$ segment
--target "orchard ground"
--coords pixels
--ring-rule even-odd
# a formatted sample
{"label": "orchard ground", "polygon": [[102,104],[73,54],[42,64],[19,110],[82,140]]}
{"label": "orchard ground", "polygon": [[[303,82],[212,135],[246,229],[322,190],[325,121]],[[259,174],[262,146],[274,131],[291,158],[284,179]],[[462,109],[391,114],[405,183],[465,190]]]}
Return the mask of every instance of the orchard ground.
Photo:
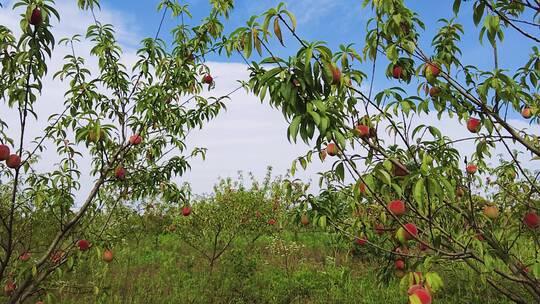
{"label": "orchard ground", "polygon": [[[133,237],[115,248],[115,259],[109,266],[104,277],[98,282],[93,275],[93,263],[102,263],[99,257],[100,251],[88,253],[89,264],[81,266],[84,271],[69,275],[64,279],[73,283],[68,287],[57,289],[57,303],[73,304],[84,303],[98,303],[101,296],[95,295],[92,286],[98,284],[101,292],[109,295],[105,303],[163,303],[319,303],[373,303],[400,304],[408,302],[397,275],[382,282],[378,274],[382,268],[394,266],[392,260],[386,263],[369,257],[366,247],[361,248],[351,242],[336,240],[334,236],[316,228],[287,228],[257,241],[254,246],[247,246],[247,240],[238,240],[231,251],[225,254],[215,270],[211,275],[204,259],[194,250],[184,243],[179,235],[166,232],[157,236],[146,232],[137,240]],[[453,267],[449,269],[440,269],[447,286],[434,299],[438,303],[453,304],[464,303],[502,304],[510,302],[489,286],[478,283],[478,276],[464,267]]]}

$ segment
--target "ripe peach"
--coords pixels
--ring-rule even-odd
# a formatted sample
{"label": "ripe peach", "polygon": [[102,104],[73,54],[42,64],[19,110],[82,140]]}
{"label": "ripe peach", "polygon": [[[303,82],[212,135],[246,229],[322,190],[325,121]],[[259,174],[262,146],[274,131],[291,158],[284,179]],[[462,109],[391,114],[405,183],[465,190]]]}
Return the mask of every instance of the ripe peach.
{"label": "ripe peach", "polygon": [[521,112],[522,117],[526,119],[528,119],[532,117],[532,110],[528,107],[524,107]]}
{"label": "ripe peach", "polygon": [[31,256],[31,254],[30,253],[26,251],[27,252],[22,253],[18,258],[20,261],[25,262],[29,260]]}
{"label": "ripe peach", "polygon": [[405,238],[406,240],[410,240],[414,239],[414,237],[418,236],[418,231],[417,227],[413,224],[412,223],[408,223],[404,225],[405,232]]}
{"label": "ripe peach", "polygon": [[440,93],[441,89],[438,87],[431,87],[429,91],[430,98],[431,97],[437,97]]}
{"label": "ripe peach", "polygon": [[425,72],[426,78],[435,78],[439,76],[441,71],[440,70],[439,66],[434,63],[427,63],[425,68]]}
{"label": "ripe peach", "polygon": [[139,134],[135,134],[131,136],[130,135],[129,142],[132,145],[138,145],[142,142],[142,138]]}
{"label": "ripe peach", "polygon": [[393,78],[397,79],[401,79],[403,75],[403,68],[401,66],[397,65],[396,64],[393,68],[392,73]]}
{"label": "ripe peach", "polygon": [[384,226],[380,224],[377,224],[374,229],[375,229],[376,234],[380,235],[384,234],[385,230]]}
{"label": "ripe peach", "polygon": [[80,251],[85,251],[89,249],[90,247],[90,243],[86,239],[82,239],[77,242],[77,245]]}
{"label": "ripe peach", "polygon": [[365,138],[369,137],[370,133],[370,129],[369,126],[361,124],[359,124],[356,126],[356,130],[359,134],[359,137],[364,138]]}
{"label": "ripe peach", "polygon": [[43,20],[42,19],[42,14],[40,8],[34,8],[28,21],[32,25],[37,26],[41,24]]}
{"label": "ripe peach", "polygon": [[324,161],[327,155],[327,153],[326,149],[324,149],[320,151],[319,156],[322,162],[323,161]]}
{"label": "ripe peach", "polygon": [[203,76],[202,82],[205,84],[212,84],[213,82],[213,77],[209,74],[207,74]]}
{"label": "ripe peach", "polygon": [[478,168],[477,167],[475,164],[468,164],[466,167],[466,172],[471,175],[475,174],[476,173]]}
{"label": "ripe peach", "polygon": [[121,166],[119,166],[115,168],[115,173],[114,171],[115,176],[117,179],[122,181],[125,180],[126,174],[126,170]]}
{"label": "ripe peach", "polygon": [[361,246],[365,245],[367,243],[367,239],[363,238],[356,238],[356,243]]}
{"label": "ripe peach", "polygon": [[391,213],[392,212],[394,215],[399,216],[405,214],[406,211],[405,204],[403,201],[399,200],[392,200],[387,206]]}
{"label": "ripe peach", "polygon": [[187,217],[188,216],[190,215],[191,211],[191,207],[189,206],[184,206],[182,209],[182,215]]}
{"label": "ripe peach", "polygon": [[528,228],[533,229],[537,229],[540,225],[540,220],[539,216],[535,213],[534,212],[530,212],[524,215],[523,222]]}
{"label": "ripe peach", "polygon": [[57,250],[51,257],[51,261],[55,264],[56,264],[60,263],[63,259],[65,255],[65,252],[61,250]]}
{"label": "ripe peach", "polygon": [[11,280],[7,281],[5,286],[4,289],[4,293],[8,296],[10,296],[16,288],[16,284],[12,281]]}
{"label": "ripe peach", "polygon": [[1,144],[0,147],[0,161],[4,161],[8,159],[10,155],[10,150],[8,146],[6,145]]}
{"label": "ripe peach", "polygon": [[359,192],[362,194],[366,194],[367,189],[366,185],[362,182],[360,182],[358,186],[359,188]]}
{"label": "ripe peach", "polygon": [[326,151],[328,155],[333,156],[337,155],[338,153],[338,149],[336,144],[334,143],[329,143],[327,146]]}
{"label": "ripe peach", "polygon": [[410,299],[413,298],[417,301],[412,301],[410,302],[416,303],[420,302],[422,304],[430,304],[432,303],[432,299],[430,294],[429,291],[422,287],[420,288],[416,288],[409,297]]}
{"label": "ripe peach", "polygon": [[11,154],[6,161],[7,168],[8,167],[14,169],[16,169],[20,167],[21,163],[21,158],[16,154]]}
{"label": "ripe peach", "polygon": [[479,119],[475,118],[469,118],[469,120],[467,122],[467,129],[472,133],[477,133],[480,131],[481,127],[481,122]]}
{"label": "ripe peach", "polygon": [[331,65],[330,70],[331,68],[332,76],[332,84],[336,85],[340,83],[341,82],[341,78],[342,74],[340,69],[337,67],[333,65]]}

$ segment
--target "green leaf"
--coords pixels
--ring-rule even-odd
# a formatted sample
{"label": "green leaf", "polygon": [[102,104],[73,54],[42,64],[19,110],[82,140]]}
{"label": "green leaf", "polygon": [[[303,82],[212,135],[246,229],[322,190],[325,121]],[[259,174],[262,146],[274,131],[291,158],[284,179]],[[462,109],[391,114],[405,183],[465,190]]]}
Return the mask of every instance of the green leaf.
{"label": "green leaf", "polygon": [[379,169],[375,171],[375,175],[384,183],[389,185],[392,183],[390,174],[387,171]]}
{"label": "green leaf", "polygon": [[445,194],[449,197],[451,201],[453,201],[455,200],[456,192],[454,187],[447,178],[441,177],[439,180],[444,187],[445,189]]}
{"label": "green leaf", "polygon": [[327,219],[326,215],[323,215],[319,217],[319,221],[318,222],[320,227],[324,229],[325,227],[326,229],[327,223]]}
{"label": "green leaf", "polygon": [[335,137],[340,149],[344,150],[346,145],[346,141],[344,135],[340,132],[336,130],[333,133]]}
{"label": "green leaf", "polygon": [[437,291],[444,286],[443,280],[441,278],[437,273],[433,272],[428,272],[426,275],[426,282],[435,293]]}
{"label": "green leaf", "polygon": [[455,0],[453,6],[453,11],[456,16],[459,12],[461,4],[461,0]]}
{"label": "green leaf", "polygon": [[473,20],[476,26],[477,25],[480,23],[480,22],[483,16],[485,8],[485,3],[482,1],[481,1],[474,7],[473,16]]}
{"label": "green leaf", "polygon": [[303,158],[299,158],[300,163],[303,169],[305,170],[307,167],[307,163],[306,159],[302,157]]}
{"label": "green leaf", "polygon": [[297,24],[297,23],[296,19],[294,15],[288,11],[284,11],[285,15],[286,13],[289,18],[290,18],[292,25],[291,27],[293,31],[295,31]]}
{"label": "green leaf", "polygon": [[299,116],[295,116],[288,129],[288,134],[287,134],[289,142],[291,139],[295,142],[296,142],[296,138],[298,134],[299,128],[300,123],[302,119],[302,116],[298,115]]}
{"label": "green leaf", "polygon": [[335,171],[336,175],[342,182],[344,179],[345,174],[344,171],[344,167],[343,162],[341,162],[336,166]]}
{"label": "green leaf", "polygon": [[311,110],[308,110],[309,115],[310,114],[313,119],[313,120],[317,126],[319,126],[321,121],[321,118],[319,114]]}
{"label": "green leaf", "polygon": [[425,191],[424,178],[420,178],[414,185],[413,196],[415,200],[418,204],[421,209],[423,207],[424,195]]}

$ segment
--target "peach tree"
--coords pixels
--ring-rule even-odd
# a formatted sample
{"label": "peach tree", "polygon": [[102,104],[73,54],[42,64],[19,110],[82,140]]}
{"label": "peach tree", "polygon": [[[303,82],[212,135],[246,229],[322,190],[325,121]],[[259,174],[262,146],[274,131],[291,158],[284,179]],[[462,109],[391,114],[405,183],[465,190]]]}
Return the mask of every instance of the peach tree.
{"label": "peach tree", "polygon": [[259,238],[278,233],[291,224],[287,220],[287,209],[296,202],[298,197],[303,195],[304,189],[299,181],[291,181],[278,177],[272,180],[270,168],[263,182],[259,183],[252,176],[252,184],[248,186],[244,185],[242,175],[237,182],[229,178],[220,180],[214,187],[214,191],[211,195],[193,199],[182,207],[181,213],[177,211],[168,230],[179,235],[184,243],[207,261],[209,268],[209,273],[212,274],[221,257],[227,254],[241,242],[249,250],[254,249],[253,245]]}
{"label": "peach tree", "polygon": [[[124,54],[115,34],[114,25],[99,22],[99,0],[78,0],[77,4],[82,11],[94,19],[84,34],[67,38],[55,37],[52,24],[62,25],[62,19],[52,0],[19,0],[11,8],[20,14],[20,28],[10,28],[0,23],[0,99],[4,108],[0,123],[1,192],[0,221],[0,280],[4,285],[3,303],[20,303],[54,293],[54,281],[65,267],[72,268],[81,254],[93,248],[104,250],[111,245],[106,232],[111,223],[109,216],[122,209],[128,212],[129,202],[159,197],[171,203],[180,204],[184,199],[183,191],[172,180],[190,169],[189,160],[205,154],[205,149],[187,150],[186,141],[190,133],[218,115],[225,106],[227,96],[204,98],[202,93],[215,87],[210,70],[205,63],[205,56],[212,51],[223,30],[222,20],[228,17],[232,2],[225,0],[211,1],[208,16],[197,25],[188,25],[191,15],[187,6],[168,0],[158,2],[162,23],[156,26],[156,36],[142,39],[134,64],[122,63]],[[28,129],[40,127],[35,118],[42,117],[52,101],[40,97],[48,88],[47,75],[54,75],[54,82],[67,85],[63,107],[51,116],[40,137],[28,139]],[[57,44],[65,47],[64,66],[58,71],[50,71],[49,59],[58,48]],[[91,44],[91,56],[98,66],[90,66],[77,50],[82,42]],[[164,18],[173,16],[175,25],[167,39],[162,39],[161,29]],[[111,250],[105,250],[102,259],[108,262],[114,258]],[[41,164],[48,164],[50,169],[43,170]],[[96,223],[101,226],[87,228]]]}
{"label": "peach tree", "polygon": [[[314,148],[293,162],[293,172],[299,164],[305,169],[316,156],[333,162],[330,172],[321,172],[323,184],[328,185],[320,197],[308,197],[301,203],[304,209],[308,206],[313,223],[333,229],[391,261],[391,271],[401,273],[411,303],[430,303],[445,282],[436,271],[439,265],[464,265],[477,274],[479,282],[486,284],[516,303],[527,303],[540,300],[539,219],[538,173],[528,166],[540,157],[540,143],[537,134],[523,124],[538,124],[540,61],[538,28],[540,7],[538,1],[485,0],[453,1],[453,11],[435,13],[441,15],[433,37],[428,37],[420,14],[409,8],[404,0],[364,0],[363,7],[371,17],[367,23],[364,45],[359,48],[347,43],[334,50],[321,41],[307,41],[302,38],[293,14],[282,4],[250,19],[246,24],[223,39],[221,51],[228,55],[239,54],[247,59],[259,55],[260,60],[250,62],[250,90],[281,112],[289,124],[287,136],[290,141],[302,140]],[[484,57],[493,59],[491,67],[483,70],[473,62],[466,62],[461,50],[464,34],[478,34],[477,44],[486,46]],[[520,68],[504,67],[499,62],[502,43],[509,34],[522,44],[517,57]],[[292,41],[298,50],[282,58],[275,55],[277,42]],[[450,129],[462,125],[471,136],[457,138],[449,136]],[[472,152],[465,152],[457,147],[460,142],[473,147]],[[376,91],[374,84],[375,77],[387,86]],[[425,123],[426,118],[435,118],[433,123]],[[498,160],[494,153],[502,153]]]}

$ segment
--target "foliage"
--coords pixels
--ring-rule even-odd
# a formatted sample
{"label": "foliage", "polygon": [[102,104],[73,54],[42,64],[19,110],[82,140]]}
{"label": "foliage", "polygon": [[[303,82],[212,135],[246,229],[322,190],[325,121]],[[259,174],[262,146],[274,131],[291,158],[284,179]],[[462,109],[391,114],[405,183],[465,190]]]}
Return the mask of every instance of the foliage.
{"label": "foliage", "polygon": [[[538,123],[540,63],[536,44],[540,41],[527,27],[538,23],[540,9],[535,2],[499,0],[455,1],[451,15],[440,20],[434,38],[426,37],[422,16],[410,9],[404,0],[365,0],[362,5],[370,15],[364,47],[358,50],[352,45],[342,45],[334,52],[322,41],[306,41],[301,38],[293,16],[282,4],[250,19],[247,26],[227,37],[221,45],[228,56],[237,51],[250,58],[252,44],[263,58],[250,64],[249,90],[282,112],[289,125],[287,136],[293,142],[299,137],[314,148],[293,162],[293,173],[299,163],[305,169],[318,153],[323,162],[327,156],[335,159],[331,171],[321,173],[321,185],[325,185],[319,196],[307,196],[301,204],[301,210],[310,210],[320,225],[352,240],[360,239],[388,261],[405,261],[405,270],[431,272],[438,264],[451,265],[460,260],[477,273],[479,281],[487,283],[514,302],[523,303],[540,300],[537,225],[527,221],[527,216],[537,219],[539,186],[536,172],[529,171],[524,163],[540,158],[539,137],[529,130],[514,126],[509,117],[521,115],[532,123]],[[493,56],[493,68],[487,71],[465,61],[460,46],[464,35],[476,30],[463,24],[471,11],[474,25],[478,28],[479,44],[490,42],[489,56]],[[526,46],[531,45],[528,56],[522,56],[521,67],[512,70],[499,65],[500,44],[509,32]],[[459,139],[450,138],[434,125],[414,124],[412,119],[429,115],[464,121],[473,136]],[[284,42],[283,26],[298,44],[298,51],[281,58],[273,53],[269,26],[273,22],[276,41]],[[442,283],[437,273],[416,282],[435,296]],[[372,94],[374,77],[383,73],[389,80],[390,86]],[[454,148],[456,142],[473,142],[476,149],[470,156]],[[498,164],[491,165],[493,149],[502,147],[507,152]],[[405,202],[406,211],[394,212],[389,203],[398,200]],[[371,76],[364,72],[364,61],[372,63]],[[511,142],[527,153],[518,154],[509,147]],[[423,46],[426,39],[432,40],[431,48]],[[257,39],[245,41],[242,37],[251,35]],[[419,300],[412,294],[409,300],[415,304]],[[370,76],[369,92],[363,90]],[[392,267],[386,267],[387,274],[397,271]],[[468,165],[467,173],[461,165],[462,160]],[[410,279],[405,285],[415,285]],[[487,183],[480,176],[488,176]]]}

